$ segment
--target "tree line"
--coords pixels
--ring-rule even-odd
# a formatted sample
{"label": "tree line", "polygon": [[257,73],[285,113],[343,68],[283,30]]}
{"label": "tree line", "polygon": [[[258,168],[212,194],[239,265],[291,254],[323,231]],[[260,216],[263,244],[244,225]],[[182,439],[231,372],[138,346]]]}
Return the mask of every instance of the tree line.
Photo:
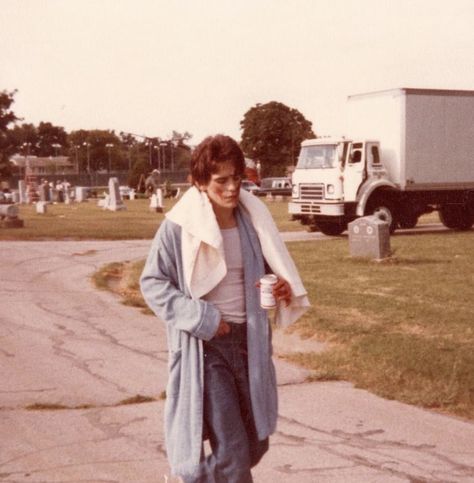
{"label": "tree line", "polygon": [[[114,130],[75,130],[68,133],[63,127],[54,125],[49,122],[41,122],[37,125],[21,122],[12,109],[16,92],[3,90],[0,94],[0,179],[8,179],[12,174],[14,169],[10,161],[11,155],[38,156],[42,157],[59,156],[67,156],[77,163],[80,173],[88,173],[100,171],[128,171],[131,182],[153,169],[168,170],[184,170],[188,168],[191,151],[189,144],[192,135],[187,132],[181,133],[174,131],[168,140],[157,137],[149,137],[123,132],[116,134]],[[295,164],[298,155],[300,143],[305,139],[316,137],[312,129],[312,124],[297,110],[278,102],[273,101],[265,104],[257,104],[248,110],[240,123],[242,134],[241,146],[246,157],[260,162],[263,176],[284,175],[288,166]]]}

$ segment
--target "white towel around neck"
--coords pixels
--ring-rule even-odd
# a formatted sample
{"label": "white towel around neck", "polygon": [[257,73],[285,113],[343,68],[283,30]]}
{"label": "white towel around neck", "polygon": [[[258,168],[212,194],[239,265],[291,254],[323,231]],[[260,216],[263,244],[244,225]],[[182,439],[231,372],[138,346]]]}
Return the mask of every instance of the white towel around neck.
{"label": "white towel around neck", "polygon": [[[192,298],[200,298],[214,288],[224,277],[227,271],[225,261],[222,236],[211,204],[207,195],[195,187],[191,187],[180,200],[165,216],[170,220],[176,223],[182,227],[182,254],[184,278]],[[264,257],[271,269],[275,274],[289,283],[293,294],[291,303],[286,308],[282,302],[278,304],[276,312],[276,323],[283,326],[289,325],[297,320],[310,306],[307,294],[295,265],[266,206],[252,194],[241,188],[239,200],[242,206],[248,214],[259,239]]]}

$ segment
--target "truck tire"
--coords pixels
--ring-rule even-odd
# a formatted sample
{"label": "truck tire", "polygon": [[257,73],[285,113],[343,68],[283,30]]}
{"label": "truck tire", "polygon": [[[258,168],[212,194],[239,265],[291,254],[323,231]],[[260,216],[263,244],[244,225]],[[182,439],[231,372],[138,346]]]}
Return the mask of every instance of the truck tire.
{"label": "truck tire", "polygon": [[344,224],[333,222],[318,222],[317,225],[321,232],[326,235],[329,236],[338,236],[342,234],[347,228],[348,227]]}
{"label": "truck tire", "polygon": [[365,215],[371,215],[376,216],[382,220],[387,222],[389,226],[389,230],[390,234],[394,233],[398,223],[396,216],[395,206],[391,200],[379,198],[375,198],[370,200],[369,201],[365,211]]}
{"label": "truck tire", "polygon": [[445,227],[456,230],[463,231],[470,230],[474,223],[474,213],[464,206],[460,205],[442,205],[439,211],[439,217],[441,222]]}

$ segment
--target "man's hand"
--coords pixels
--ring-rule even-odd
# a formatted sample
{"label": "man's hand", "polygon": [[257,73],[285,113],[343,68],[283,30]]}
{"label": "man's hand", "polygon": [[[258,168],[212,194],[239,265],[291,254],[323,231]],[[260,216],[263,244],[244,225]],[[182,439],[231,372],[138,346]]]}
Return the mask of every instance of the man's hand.
{"label": "man's hand", "polygon": [[273,288],[273,295],[277,301],[282,301],[286,304],[284,305],[287,306],[291,303],[292,293],[291,288],[288,282],[284,279],[278,278],[277,282]]}
{"label": "man's hand", "polygon": [[230,331],[230,325],[226,322],[222,320],[221,320],[219,324],[218,328],[214,336],[215,337],[220,337],[225,335],[229,333]]}

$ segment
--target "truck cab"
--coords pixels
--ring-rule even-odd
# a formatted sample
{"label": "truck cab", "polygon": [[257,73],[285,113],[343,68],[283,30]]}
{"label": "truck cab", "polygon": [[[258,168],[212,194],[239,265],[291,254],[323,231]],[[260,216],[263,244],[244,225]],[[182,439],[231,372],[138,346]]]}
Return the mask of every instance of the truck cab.
{"label": "truck cab", "polygon": [[348,223],[357,217],[357,209],[362,196],[367,190],[368,181],[387,179],[387,174],[381,162],[379,152],[379,142],[368,140],[359,141],[342,138],[320,138],[304,141],[301,146],[298,162],[292,177],[292,200],[289,205],[289,212],[294,218],[311,227],[318,228],[325,234],[334,235],[340,235],[346,228]]}

